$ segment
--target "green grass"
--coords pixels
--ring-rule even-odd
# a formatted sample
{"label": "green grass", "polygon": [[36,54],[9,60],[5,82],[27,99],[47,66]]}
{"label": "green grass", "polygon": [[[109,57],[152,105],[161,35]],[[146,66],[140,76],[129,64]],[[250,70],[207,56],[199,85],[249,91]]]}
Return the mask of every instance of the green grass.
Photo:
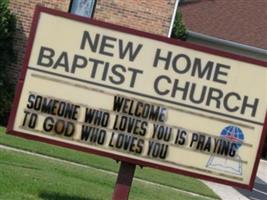
{"label": "green grass", "polygon": [[[0,200],[35,200],[39,199],[48,200],[90,200],[111,199],[114,185],[116,177],[93,169],[88,169],[46,159],[20,153],[0,149]],[[163,200],[167,197],[169,199],[174,199],[193,200],[202,199],[193,196],[171,190],[164,189],[135,181],[130,195],[130,199],[144,199],[142,200],[151,199]]]}
{"label": "green grass", "polygon": [[[72,150],[38,142],[34,141],[31,141],[16,137],[4,134],[6,128],[0,127],[0,144],[2,144],[23,149],[34,152],[59,158],[91,166],[98,168],[116,172],[118,171],[119,165],[116,161],[106,158],[90,154],[79,152]],[[217,195],[214,193],[206,186],[198,180],[192,178],[170,173],[157,170],[156,169],[146,168],[140,169],[138,166],[135,173],[135,177],[173,187],[187,191],[196,193],[219,199]],[[133,191],[137,189],[133,189]]]}

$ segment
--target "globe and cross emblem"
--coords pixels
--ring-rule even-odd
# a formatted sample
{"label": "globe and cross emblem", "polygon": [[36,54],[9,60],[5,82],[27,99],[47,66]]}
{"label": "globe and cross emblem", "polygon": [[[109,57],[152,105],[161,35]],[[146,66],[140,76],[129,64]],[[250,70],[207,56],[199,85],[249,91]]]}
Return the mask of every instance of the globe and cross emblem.
{"label": "globe and cross emblem", "polygon": [[241,147],[242,143],[244,139],[244,135],[241,129],[235,126],[228,126],[224,128],[221,132],[220,136],[234,143],[235,143],[236,149],[236,150]]}

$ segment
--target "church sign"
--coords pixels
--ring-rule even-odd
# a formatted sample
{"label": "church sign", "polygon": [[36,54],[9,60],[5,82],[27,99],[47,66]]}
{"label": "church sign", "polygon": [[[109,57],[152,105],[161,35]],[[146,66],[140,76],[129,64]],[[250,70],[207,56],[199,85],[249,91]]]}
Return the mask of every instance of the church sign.
{"label": "church sign", "polygon": [[244,57],[154,35],[44,8],[38,7],[35,14],[24,64],[8,128],[10,134],[41,141],[136,164],[155,168],[245,188],[252,188],[266,131],[267,85],[267,63]]}

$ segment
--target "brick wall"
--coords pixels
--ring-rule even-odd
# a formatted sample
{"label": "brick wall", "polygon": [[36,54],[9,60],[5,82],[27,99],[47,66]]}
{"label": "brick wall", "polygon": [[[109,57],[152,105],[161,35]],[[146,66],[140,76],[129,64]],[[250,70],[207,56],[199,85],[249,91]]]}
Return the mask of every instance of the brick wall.
{"label": "brick wall", "polygon": [[[99,20],[116,24],[152,33],[167,36],[175,3],[175,0],[137,0],[97,0],[97,1],[93,18]],[[70,0],[10,0],[9,8],[17,17],[17,27],[15,39],[15,49],[17,56],[17,61],[9,67],[9,75],[16,81],[18,78],[19,72],[21,68],[26,44],[30,29],[34,9],[37,4],[48,7],[68,12]]]}
{"label": "brick wall", "polygon": [[132,28],[156,34],[163,35],[167,36],[175,3],[175,0],[113,0],[98,0],[95,10],[94,18],[98,20],[109,22]]}
{"label": "brick wall", "polygon": [[16,61],[13,62],[9,68],[9,76],[16,82],[18,78],[20,70],[22,66],[22,63],[29,34],[31,26],[32,19],[34,11],[34,9],[37,4],[51,8],[54,8],[60,10],[67,11],[68,9],[69,0],[10,0],[9,7],[11,11],[17,16],[16,32],[14,44],[14,48],[16,53]]}

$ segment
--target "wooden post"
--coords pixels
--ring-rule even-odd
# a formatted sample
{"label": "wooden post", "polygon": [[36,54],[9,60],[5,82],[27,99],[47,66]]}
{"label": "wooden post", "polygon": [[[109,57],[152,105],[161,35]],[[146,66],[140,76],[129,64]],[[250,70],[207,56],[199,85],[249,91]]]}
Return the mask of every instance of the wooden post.
{"label": "wooden post", "polygon": [[112,200],[128,200],[128,198],[135,171],[136,165],[125,162],[122,161],[120,167],[114,191]]}

